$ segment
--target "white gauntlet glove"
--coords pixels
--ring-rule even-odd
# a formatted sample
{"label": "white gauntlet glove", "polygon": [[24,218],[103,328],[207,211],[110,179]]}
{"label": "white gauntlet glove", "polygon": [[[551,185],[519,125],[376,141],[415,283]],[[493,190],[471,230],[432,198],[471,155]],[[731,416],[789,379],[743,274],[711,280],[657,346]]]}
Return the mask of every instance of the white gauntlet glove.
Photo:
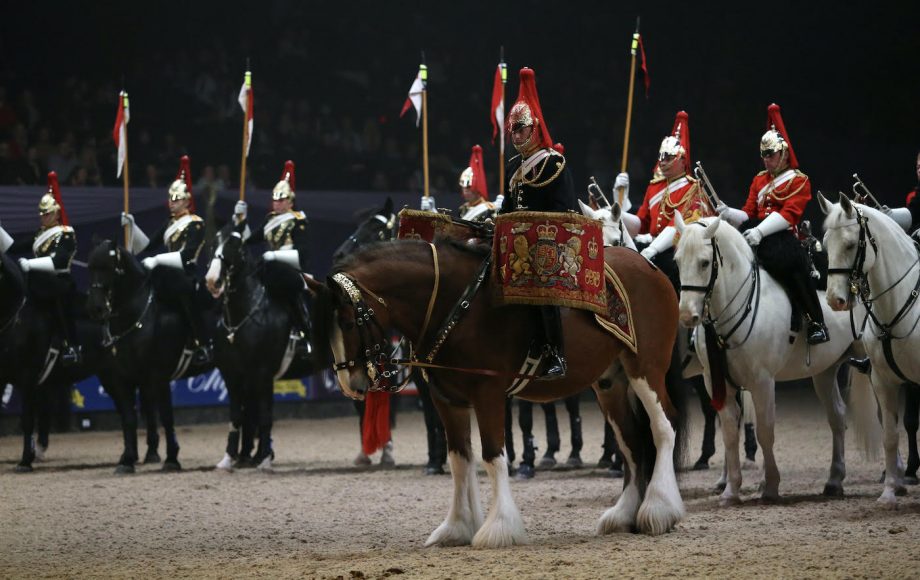
{"label": "white gauntlet glove", "polygon": [[143,251],[149,244],[149,239],[136,223],[133,214],[121,212],[121,226],[129,226],[130,231],[129,238],[129,242],[128,246],[130,251],[135,255]]}
{"label": "white gauntlet glove", "polygon": [[4,253],[13,245],[14,241],[12,237],[0,226],[0,253]]}
{"label": "white gauntlet glove", "polygon": [[714,208],[715,212],[731,225],[737,228],[739,226],[748,220],[748,216],[744,211],[732,208],[723,203],[721,203]]}
{"label": "white gauntlet glove", "polygon": [[912,217],[909,208],[890,208],[887,206],[882,206],[880,209],[883,213],[894,221],[906,232],[909,230],[912,223]]}
{"label": "white gauntlet glove", "polygon": [[780,232],[789,228],[790,226],[789,222],[778,212],[773,212],[766,217],[759,225],[744,232],[743,235],[748,244],[753,247],[758,245],[764,237]]}
{"label": "white gauntlet glove", "polygon": [[300,269],[299,254],[298,250],[292,249],[288,250],[268,251],[263,254],[263,261],[277,261],[291,266],[299,270]]}
{"label": "white gauntlet glove", "polygon": [[649,234],[638,234],[634,237],[634,241],[638,244],[650,244],[654,238]]}
{"label": "white gauntlet glove", "polygon": [[504,195],[499,194],[496,198],[494,204],[497,210],[499,210],[502,208],[504,200]]}
{"label": "white gauntlet glove", "polygon": [[37,271],[54,272],[55,270],[53,259],[49,256],[31,259],[19,258],[19,265],[23,272],[27,272],[31,270]]}
{"label": "white gauntlet glove", "polygon": [[427,211],[436,212],[435,199],[431,196],[423,196],[421,199],[420,209],[423,211]]}
{"label": "white gauntlet glove", "polygon": [[168,252],[149,257],[142,260],[142,263],[149,271],[159,266],[165,266],[179,269],[183,268],[182,258],[180,252]]}
{"label": "white gauntlet glove", "polygon": [[672,247],[674,238],[676,234],[676,228],[672,226],[668,226],[656,237],[651,242],[649,246],[639,253],[649,261],[659,254],[666,251]]}
{"label": "white gauntlet glove", "polygon": [[614,184],[614,196],[616,201],[619,201],[619,189],[623,187],[623,201],[621,205],[623,211],[626,212],[632,207],[629,197],[629,178],[628,173],[622,172],[616,176]]}
{"label": "white gauntlet glove", "polygon": [[241,200],[236,202],[234,209],[234,213],[233,218],[234,224],[238,224],[245,220],[247,216],[248,209],[248,205],[245,201]]}

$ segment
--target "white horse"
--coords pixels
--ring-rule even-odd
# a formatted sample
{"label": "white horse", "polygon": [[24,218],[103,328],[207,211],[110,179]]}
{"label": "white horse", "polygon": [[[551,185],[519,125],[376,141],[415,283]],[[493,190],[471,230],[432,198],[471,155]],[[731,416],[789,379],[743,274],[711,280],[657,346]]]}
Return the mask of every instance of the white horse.
{"label": "white horse", "polygon": [[588,205],[584,203],[579,198],[578,203],[584,216],[602,221],[603,226],[604,246],[623,246],[637,251],[634,241],[622,219],[623,213],[620,205],[615,201],[612,206],[595,210]]}
{"label": "white horse", "polygon": [[[756,415],[756,435],[763,449],[764,472],[763,499],[778,500],[780,477],[774,455],[775,381],[812,378],[816,392],[824,407],[833,435],[833,450],[829,476],[823,494],[833,496],[842,496],[845,473],[844,445],[846,407],[837,386],[836,371],[851,356],[858,356],[863,350],[850,332],[849,315],[825,310],[825,318],[831,338],[831,342],[807,347],[804,332],[791,333],[792,307],[782,287],[757,264],[754,253],[739,232],[716,217],[685,225],[679,214],[674,220],[680,236],[675,255],[681,277],[680,312],[681,323],[696,330],[695,348],[703,366],[707,390],[713,394],[712,369],[707,345],[699,325],[711,325],[726,352],[724,405],[720,411],[728,477],[721,499],[723,505],[740,502],[741,472],[738,443],[739,407],[735,398],[737,387],[741,385],[752,394]],[[864,433],[870,433],[872,424],[878,425],[874,409],[863,403],[853,417]],[[851,393],[864,395],[871,391],[864,376],[852,377]]]}
{"label": "white horse", "polygon": [[[907,492],[902,481],[904,470],[898,453],[899,435],[897,427],[900,386],[905,383],[920,384],[920,327],[920,308],[917,304],[917,297],[920,292],[920,254],[914,242],[895,221],[875,209],[854,203],[841,194],[840,204],[832,204],[819,193],[818,198],[821,209],[826,214],[824,243],[827,248],[831,267],[826,295],[827,303],[836,311],[855,310],[857,328],[869,317],[862,339],[872,364],[871,380],[880,404],[884,434],[885,472],[884,491],[877,500],[888,507],[896,507],[896,496]],[[865,303],[872,305],[866,314]],[[854,305],[854,294],[860,304]]]}

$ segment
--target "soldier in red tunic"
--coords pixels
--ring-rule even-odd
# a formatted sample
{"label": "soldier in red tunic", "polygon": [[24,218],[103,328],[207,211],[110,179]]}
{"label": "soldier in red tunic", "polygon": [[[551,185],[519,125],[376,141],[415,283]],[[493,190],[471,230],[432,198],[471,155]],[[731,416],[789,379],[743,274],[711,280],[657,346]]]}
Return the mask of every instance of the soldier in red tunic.
{"label": "soldier in red tunic", "polygon": [[673,244],[676,231],[673,217],[679,212],[686,223],[691,223],[703,217],[714,215],[714,211],[696,180],[690,176],[690,147],[688,117],[687,112],[679,111],[676,116],[671,133],[662,140],[658,161],[643,201],[635,216],[624,214],[625,220],[633,223],[638,222],[639,236],[635,239],[639,243],[649,244],[640,252],[668,276],[675,288],[679,288],[679,275],[673,259]]}
{"label": "soldier in red tunic", "polygon": [[797,169],[799,165],[784,125],[778,104],[768,106],[768,129],[761,139],[760,148],[765,167],[752,181],[747,201],[741,211],[721,205],[715,209],[725,219],[742,230],[746,241],[754,248],[761,265],[783,286],[793,302],[803,309],[808,323],[806,337],[809,344],[824,343],[829,339],[806,251],[796,235],[796,228],[812,195],[809,177]]}

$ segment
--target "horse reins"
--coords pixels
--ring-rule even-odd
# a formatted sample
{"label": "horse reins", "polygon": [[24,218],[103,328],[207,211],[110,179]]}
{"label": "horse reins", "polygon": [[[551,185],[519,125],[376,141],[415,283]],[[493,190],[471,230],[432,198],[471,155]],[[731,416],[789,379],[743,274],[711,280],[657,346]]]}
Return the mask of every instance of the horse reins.
{"label": "horse reins", "polygon": [[[854,208],[856,215],[854,222],[833,227],[840,228],[853,225],[859,226],[859,235],[853,266],[849,268],[828,268],[828,275],[848,275],[849,294],[858,298],[866,306],[866,317],[861,325],[860,336],[867,321],[871,319],[877,330],[874,334],[882,344],[884,356],[889,367],[903,381],[912,382],[903,372],[895,361],[892,348],[892,340],[911,335],[920,320],[920,314],[908,333],[901,337],[894,336],[892,331],[904,318],[916,302],[920,292],[920,275],[907,299],[889,323],[882,323],[873,311],[873,303],[900,284],[920,261],[920,247],[915,240],[914,244],[919,256],[894,283],[873,298],[867,274],[864,270],[867,251],[867,245],[871,246],[877,257],[879,253],[877,242],[869,227],[868,219],[858,208]],[[857,339],[853,308],[850,309],[851,330]]]}

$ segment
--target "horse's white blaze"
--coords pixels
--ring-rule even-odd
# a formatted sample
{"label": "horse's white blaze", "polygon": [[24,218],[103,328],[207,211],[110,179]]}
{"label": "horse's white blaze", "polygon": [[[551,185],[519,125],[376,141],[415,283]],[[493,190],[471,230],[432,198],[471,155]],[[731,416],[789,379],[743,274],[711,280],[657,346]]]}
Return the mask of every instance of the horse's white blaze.
{"label": "horse's white blaze", "polygon": [[474,535],[481,527],[483,518],[479,495],[478,482],[476,475],[475,465],[455,451],[450,451],[448,456],[454,487],[454,491],[451,504],[447,516],[444,521],[429,537],[425,543],[426,548],[433,545],[446,546],[467,545],[471,543]]}
{"label": "horse's white blaze", "polygon": [[650,386],[645,377],[629,377],[630,384],[650,418],[650,424],[656,449],[656,460],[651,480],[646,490],[645,498],[637,513],[637,524],[642,531],[655,535],[667,532],[683,518],[684,508],[677,483],[673,461],[673,456],[676,434],[665,413],[657,394]]}
{"label": "horse's white blaze", "polygon": [[[343,334],[338,322],[333,323],[330,335],[330,345],[333,355],[333,363],[337,365],[339,362],[343,362],[347,360],[345,350]],[[362,397],[350,387],[350,372],[346,369],[337,369],[336,374],[339,385],[344,394],[350,398],[355,399],[359,399]],[[337,320],[337,312],[333,312],[333,320]]]}
{"label": "horse's white blaze", "polygon": [[472,545],[478,547],[495,548],[526,544],[527,537],[519,511],[511,494],[508,469],[507,459],[503,449],[501,454],[485,464],[486,470],[490,478],[492,489],[492,499],[490,508],[487,518],[473,538]]}
{"label": "horse's white blaze", "polygon": [[636,517],[641,501],[637,483],[637,468],[631,451],[623,438],[621,431],[614,421],[607,419],[613,429],[621,452],[629,470],[629,482],[624,484],[624,488],[615,505],[604,512],[597,524],[597,533],[601,535],[620,532],[625,533],[631,532],[636,522]]}
{"label": "horse's white blaze", "polygon": [[232,471],[232,458],[226,451],[223,457],[216,465],[215,468],[222,471]]}

